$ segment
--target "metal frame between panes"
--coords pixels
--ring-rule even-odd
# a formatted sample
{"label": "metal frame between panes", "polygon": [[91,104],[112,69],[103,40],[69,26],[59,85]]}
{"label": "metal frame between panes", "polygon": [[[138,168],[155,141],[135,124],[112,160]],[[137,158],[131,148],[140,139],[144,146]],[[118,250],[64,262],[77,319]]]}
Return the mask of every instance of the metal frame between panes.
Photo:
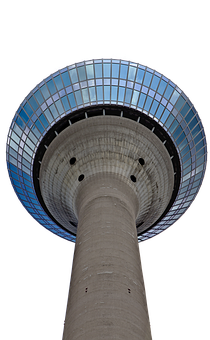
{"label": "metal frame between panes", "polygon": [[[152,84],[152,80],[154,75],[158,75],[160,79],[156,91],[152,90],[156,93],[160,83],[161,78],[162,79],[172,86],[181,95],[185,98],[184,106],[187,100],[188,104],[190,105],[190,109],[194,108],[194,107],[192,103],[179,87],[178,87],[167,78],[163,75],[159,73],[152,69],[149,69],[143,65],[125,61],[123,60],[118,60],[112,59],[111,62],[111,66],[110,75],[112,71],[112,63],[118,64],[122,64],[136,67],[137,70],[140,68],[140,69],[145,70],[144,75],[143,82],[144,82],[146,71],[150,71],[151,74],[153,74],[152,78],[150,82],[150,86]],[[48,84],[46,83],[50,80],[48,78],[53,79],[54,84],[54,78],[59,75],[61,75],[68,70],[69,76],[70,76],[70,71],[71,69],[75,69],[78,78],[78,72],[77,67],[80,67],[86,65],[96,64],[103,63],[101,64],[110,63],[110,60],[104,59],[99,59],[97,60],[93,60],[71,65],[66,68],[60,69],[42,79],[35,86],[30,92],[34,93],[44,85],[43,83]],[[162,230],[162,225],[164,225],[164,229],[168,228],[171,225],[181,216],[180,213],[183,210],[183,212],[187,210],[184,206],[184,208],[180,210],[178,215],[177,213],[174,217],[174,221],[172,221],[171,216],[172,209],[171,209],[161,222],[156,225],[154,231],[157,230],[160,225],[160,230],[158,231]],[[78,109],[78,108],[85,107],[84,102],[83,103],[83,105],[77,106],[67,112],[63,111],[65,112],[57,118],[46,128],[44,132],[48,130],[54,123],[67,114]],[[64,89],[59,91],[54,94],[54,95],[50,97],[54,99],[56,103],[56,99],[60,99],[64,96],[60,97],[61,92],[65,91],[65,95],[67,95],[67,92],[65,88]],[[164,128],[164,124],[160,121],[165,109],[163,111],[161,115],[158,120],[152,115],[149,113],[144,111],[144,109],[143,108],[143,112],[148,114],[161,124]],[[99,102],[95,101],[97,102],[88,103],[91,105],[100,104],[104,103],[105,104],[112,104],[111,100],[110,102],[105,101]],[[20,106],[23,107],[26,101],[31,98],[31,93],[30,95],[28,94],[23,100]],[[37,142],[35,146],[34,153],[32,159],[34,158],[35,152],[40,141],[44,135],[45,134],[41,135]],[[138,110],[138,106],[128,105],[127,105],[128,103],[121,102],[117,102],[117,104],[120,104],[132,107]],[[85,87],[83,86],[85,85],[84,80],[83,82],[79,82],[77,83],[80,90]],[[131,85],[131,84],[130,80],[128,80],[128,72],[127,73],[127,77],[124,84],[125,88],[126,89],[130,87],[126,87],[127,84],[128,86],[128,81],[130,81],[129,86]],[[120,82],[120,78],[113,78],[115,79],[115,83],[122,86],[124,82]],[[139,94],[138,99],[139,101],[140,94],[140,90],[144,86],[146,85],[142,84],[138,84],[137,82],[137,89],[139,86]],[[38,112],[39,116],[36,117],[38,118],[43,112],[43,110],[39,111],[40,108],[44,108],[42,103],[41,105],[37,106],[39,107]],[[204,173],[204,169],[202,172],[202,169],[199,173],[201,174],[199,182],[201,184]],[[170,134],[169,130],[172,125],[174,120],[173,119],[170,126],[166,130],[172,138],[173,140],[173,136],[174,135]],[[180,192],[183,187],[187,183],[188,179],[186,179],[186,181],[180,185],[180,189],[179,192]],[[60,234],[59,232],[59,236],[64,237],[65,232],[62,229]],[[179,193],[178,194],[176,200],[172,208],[175,207],[179,197]],[[144,234],[146,238],[148,238],[145,233],[140,236],[141,240],[144,240]],[[170,217],[170,224],[164,223],[168,218],[169,215]],[[189,198],[189,194],[187,202],[189,201],[189,205],[193,201],[190,197],[190,201]],[[92,80],[94,79],[95,81],[95,88],[97,85],[97,81],[96,81],[98,78],[92,78]],[[51,223],[54,227],[55,228],[60,230],[61,229],[51,222]],[[166,86],[162,96],[160,97],[164,98],[164,94],[166,89],[168,86],[167,84]],[[49,218],[48,219],[48,224],[44,226],[46,227],[45,228],[49,229]],[[205,141],[205,134],[203,129],[200,130],[203,131],[203,138]],[[102,86],[104,86],[103,78],[101,78]],[[113,84],[112,83],[112,78],[108,78],[106,79],[110,79],[110,84]],[[185,204],[186,200],[182,200],[182,205]],[[152,238],[151,232],[153,231],[150,231],[148,235]],[[87,78],[86,68],[85,66],[85,70],[86,78]],[[94,77],[95,75],[95,67],[93,67],[94,73]],[[137,71],[136,72],[134,81],[135,80],[137,76]],[[87,87],[89,86],[88,81],[90,80],[86,80],[87,82]],[[196,116],[197,111],[194,109],[194,112]],[[165,121],[166,123],[168,119],[170,115],[170,114],[169,115]],[[126,90],[125,91],[124,96],[124,100],[126,95]],[[111,95],[111,85],[110,86],[110,97]],[[173,93],[174,92],[172,92],[169,98],[170,99]],[[133,90],[134,88],[135,81],[133,83]],[[153,102],[152,100],[150,107],[151,108]],[[68,92],[73,94],[73,89],[72,87],[72,92]],[[174,119],[176,118],[176,115],[173,115]],[[32,168],[30,170],[30,175],[32,176],[31,170]],[[158,233],[157,232],[152,235],[154,236]],[[75,83],[74,82],[73,84],[69,86],[75,85]],[[121,67],[121,65],[119,65],[119,70]],[[149,92],[150,88],[148,88],[148,92],[147,93]],[[75,101],[77,105],[76,99],[75,97]],[[204,147],[202,148],[205,148],[205,144],[204,142]],[[43,211],[41,207],[40,211]],[[41,221],[42,225],[43,225],[43,221]],[[103,66],[102,68],[102,73],[103,71]],[[95,90],[96,94],[97,96],[97,90],[96,92]],[[206,155],[204,154],[204,155],[206,159]],[[193,194],[194,197],[197,196]],[[193,117],[190,122],[188,124],[192,121]],[[25,140],[27,139],[24,136]],[[69,240],[69,237],[66,238]],[[72,82],[71,76],[70,78]],[[174,106],[176,103],[175,101]],[[180,120],[179,125],[181,122]],[[193,177],[196,178],[197,176]],[[179,138],[179,136],[176,137]],[[55,230],[52,231],[55,232]],[[103,94],[104,96],[104,91]],[[153,98],[155,97],[154,95]],[[167,103],[169,102],[168,100]],[[160,101],[159,104],[160,106]],[[181,131],[180,134],[182,133]],[[179,154],[180,156],[180,151]],[[83,100],[83,96],[82,99]]]}

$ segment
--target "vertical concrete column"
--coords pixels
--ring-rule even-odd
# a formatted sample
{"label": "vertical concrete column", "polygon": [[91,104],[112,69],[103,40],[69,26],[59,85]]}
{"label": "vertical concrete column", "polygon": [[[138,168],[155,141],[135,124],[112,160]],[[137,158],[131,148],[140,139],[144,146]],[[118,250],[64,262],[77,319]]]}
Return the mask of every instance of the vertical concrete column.
{"label": "vertical concrete column", "polygon": [[135,223],[135,219],[139,203],[133,189],[121,179],[114,175],[104,174],[83,180],[76,199],[76,208],[79,221],[69,293],[64,329],[63,340],[98,340],[102,339],[137,340],[151,340],[151,334],[142,272]]}

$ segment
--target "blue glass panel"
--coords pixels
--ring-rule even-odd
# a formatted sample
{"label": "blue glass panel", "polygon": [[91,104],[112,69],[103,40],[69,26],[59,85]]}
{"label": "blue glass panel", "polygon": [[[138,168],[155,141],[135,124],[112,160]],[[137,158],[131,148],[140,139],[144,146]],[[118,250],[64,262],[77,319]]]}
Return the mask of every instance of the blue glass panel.
{"label": "blue glass panel", "polygon": [[163,110],[166,108],[161,104],[160,104],[156,113],[155,117],[159,119],[161,116],[163,112]]}
{"label": "blue glass panel", "polygon": [[38,89],[34,94],[34,95],[36,99],[40,106],[44,101],[44,100],[42,96],[40,91]]}
{"label": "blue glass panel", "polygon": [[18,168],[13,165],[12,164],[8,164],[10,171],[11,169],[14,173],[18,173],[17,169]]}
{"label": "blue glass panel", "polygon": [[182,160],[184,164],[191,156],[191,152],[188,152],[183,158]]}
{"label": "blue glass panel", "polygon": [[188,145],[182,150],[181,154],[182,158],[188,151],[190,151],[189,145]]}
{"label": "blue glass panel", "polygon": [[48,90],[46,85],[43,85],[40,89],[42,93],[44,98],[46,99],[50,97],[50,94]]}
{"label": "blue glass panel", "polygon": [[90,99],[92,102],[96,101],[96,98],[95,87],[90,87],[89,90],[90,95]]}
{"label": "blue glass panel", "polygon": [[189,158],[183,165],[183,169],[184,169],[189,166],[192,162],[191,163],[191,158]]}
{"label": "blue glass panel", "polygon": [[197,144],[196,147],[196,152],[200,150],[204,145],[204,141],[203,140]]}
{"label": "blue glass panel", "polygon": [[19,114],[20,116],[25,122],[26,124],[28,122],[29,118],[26,113],[22,110],[21,110]]}
{"label": "blue glass panel", "polygon": [[60,115],[64,112],[64,108],[63,107],[60,100],[57,100],[55,103],[57,109]]}
{"label": "blue glass panel", "polygon": [[162,95],[164,93],[167,83],[162,79],[160,82],[157,92],[161,94]]}
{"label": "blue glass panel", "polygon": [[94,77],[94,71],[92,63],[91,65],[86,65],[87,78],[89,79],[93,79]]}
{"label": "blue glass panel", "polygon": [[55,94],[57,90],[56,90],[53,80],[51,80],[47,82],[47,85],[51,94],[51,95]]}
{"label": "blue glass panel", "polygon": [[76,104],[75,99],[73,93],[70,93],[68,96],[71,107],[72,108],[76,107]]}
{"label": "blue glass panel", "polygon": [[76,93],[75,94],[77,105],[78,106],[83,104],[82,100],[81,91],[79,90],[74,92]]}
{"label": "blue glass panel", "polygon": [[139,95],[139,91],[134,90],[133,92],[132,103],[130,104],[134,105],[137,105],[137,103]]}
{"label": "blue glass panel", "polygon": [[[19,182],[19,177],[16,173],[12,172],[10,172],[10,176],[13,178],[18,180]],[[17,169],[16,170],[17,172]]]}
{"label": "blue glass panel", "polygon": [[157,109],[159,103],[155,100],[154,100],[151,108],[150,111],[154,116]]}
{"label": "blue glass panel", "polygon": [[11,148],[9,148],[9,154],[15,158],[17,159],[18,158],[17,153],[16,151]]}
{"label": "blue glass panel", "polygon": [[82,81],[86,80],[85,66],[80,66],[82,67],[78,67],[78,70],[79,80]]}
{"label": "blue glass panel", "polygon": [[26,111],[29,116],[31,116],[33,114],[33,110],[32,109],[28,103],[27,102],[24,106],[24,110]]}
{"label": "blue glass panel", "polygon": [[154,75],[151,85],[151,88],[154,90],[156,90],[159,83],[160,79],[158,76]]}
{"label": "blue glass panel", "polygon": [[136,82],[137,82],[141,84],[142,84],[143,79],[144,75],[144,70],[140,69],[138,69],[137,73]]}
{"label": "blue glass panel", "polygon": [[167,99],[169,99],[174,89],[171,85],[168,85],[165,92],[164,97]]}
{"label": "blue glass panel", "polygon": [[113,62],[112,67],[112,77],[114,78],[118,78],[119,76],[119,64],[114,64]]}
{"label": "blue glass panel", "polygon": [[49,110],[50,109],[46,109],[44,112],[45,116],[46,116],[48,121],[49,121],[50,124],[54,119],[51,114]]}
{"label": "blue glass panel", "polygon": [[165,122],[168,117],[170,113],[166,108],[160,120],[162,123],[166,123]]}
{"label": "blue glass panel", "polygon": [[196,144],[203,138],[203,135],[201,131],[195,138],[194,141],[195,145]]}
{"label": "blue glass panel", "polygon": [[61,100],[65,110],[66,111],[70,110],[70,108],[67,97],[65,96],[61,98]]}
{"label": "blue glass panel", "polygon": [[28,99],[30,100],[28,100],[34,111],[38,108],[38,105],[34,97],[32,96]]}
{"label": "blue glass panel", "polygon": [[132,90],[127,88],[126,90],[125,101],[126,103],[130,103],[131,100]]}
{"label": "blue glass panel", "polygon": [[97,95],[97,99],[98,101],[102,101],[103,99],[103,87],[102,86],[98,86],[96,87]]}
{"label": "blue glass panel", "polygon": [[194,114],[192,110],[191,109],[185,118],[186,122],[189,123],[190,121],[194,116]]}
{"label": "blue glass panel", "polygon": [[205,159],[203,155],[201,158],[198,158],[200,159],[196,161],[196,167],[205,162]]}
{"label": "blue glass panel", "polygon": [[182,129],[180,125],[173,134],[174,139],[176,139],[180,134],[183,130]]}
{"label": "blue glass panel", "polygon": [[102,64],[100,63],[101,64],[97,64],[93,65],[95,66],[95,74],[96,78],[102,78]]}
{"label": "blue glass panel", "polygon": [[82,90],[82,94],[84,104],[85,103],[89,102],[89,97],[87,88],[83,89]]}
{"label": "blue glass panel", "polygon": [[184,106],[180,112],[183,117],[185,117],[186,113],[189,111],[190,107],[188,103],[186,102]]}
{"label": "blue glass panel", "polygon": [[194,127],[198,122],[197,118],[195,116],[194,119],[190,122],[189,127],[191,129],[195,128]]}
{"label": "blue glass panel", "polygon": [[47,128],[49,124],[48,123],[43,113],[39,118],[44,126],[46,128]]}
{"label": "blue glass panel", "polygon": [[147,97],[146,104],[145,102],[144,110],[149,111],[150,105],[151,107],[152,99],[151,97]]}
{"label": "blue glass panel", "polygon": [[112,86],[111,89],[111,100],[113,101],[117,101],[117,95],[118,87],[116,86]]}
{"label": "blue glass panel", "polygon": [[191,131],[193,137],[195,137],[200,130],[200,128],[199,124],[193,129],[192,133]]}
{"label": "blue glass panel", "polygon": [[179,137],[176,142],[177,142],[177,144],[178,146],[181,142],[186,136],[184,132],[183,131]]}
{"label": "blue glass panel", "polygon": [[70,73],[71,81],[73,84],[78,82],[78,78],[76,68],[74,68],[69,71]]}
{"label": "blue glass panel", "polygon": [[178,124],[178,122],[176,119],[170,128],[169,130],[172,134],[176,128]]}
{"label": "blue glass panel", "polygon": [[175,104],[177,100],[180,95],[175,89],[171,97],[170,101],[173,106]]}
{"label": "blue glass panel", "polygon": [[128,66],[126,65],[121,64],[120,71],[120,78],[122,79],[126,79],[127,77],[128,70]]}
{"label": "blue glass panel", "polygon": [[20,117],[17,117],[16,119],[16,123],[20,128],[24,129],[25,128],[25,124]]}
{"label": "blue glass panel", "polygon": [[171,114],[168,118],[166,123],[165,124],[165,125],[168,129],[169,127],[173,121],[174,120],[174,116]]}
{"label": "blue glass panel", "polygon": [[111,68],[111,64],[107,63],[104,63],[103,66],[103,71],[104,77],[110,77]]}
{"label": "blue glass panel", "polygon": [[61,76],[63,80],[64,84],[65,87],[70,86],[68,85],[72,85],[71,84],[68,71],[67,71],[63,73],[62,72]]}
{"label": "blue glass panel", "polygon": [[36,127],[34,126],[32,126],[32,130],[36,137],[39,139],[41,134],[40,133]]}
{"label": "blue glass panel", "polygon": [[177,102],[175,106],[178,111],[180,110],[183,105],[185,101],[185,100],[181,95]]}
{"label": "blue glass panel", "polygon": [[143,84],[149,87],[150,86],[151,78],[152,78],[152,74],[150,72],[146,72]]}
{"label": "blue glass panel", "polygon": [[49,106],[49,108],[55,120],[58,116],[58,113],[54,104],[53,104]]}
{"label": "blue glass panel", "polygon": [[141,93],[139,100],[138,107],[143,108],[146,96],[145,94]]}
{"label": "blue glass panel", "polygon": [[110,86],[104,86],[104,100],[108,100],[106,101],[110,100]]}
{"label": "blue glass panel", "polygon": [[42,125],[38,119],[35,123],[36,127],[38,128],[41,133],[45,132],[44,131],[44,129]]}
{"label": "blue glass panel", "polygon": [[125,88],[123,87],[119,87],[118,100],[118,101],[123,102],[124,100]]}
{"label": "blue glass panel", "polygon": [[54,78],[54,79],[56,86],[59,92],[63,87],[63,84],[61,78],[61,76],[59,75]]}
{"label": "blue glass panel", "polygon": [[137,71],[136,67],[130,66],[129,67],[128,76],[128,80],[133,81],[134,81],[136,73],[136,69]]}

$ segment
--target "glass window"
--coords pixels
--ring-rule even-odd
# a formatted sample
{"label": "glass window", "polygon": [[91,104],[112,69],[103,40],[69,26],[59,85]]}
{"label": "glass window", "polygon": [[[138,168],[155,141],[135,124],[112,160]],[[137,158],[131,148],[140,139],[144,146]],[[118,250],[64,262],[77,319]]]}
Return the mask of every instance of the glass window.
{"label": "glass window", "polygon": [[83,104],[82,100],[81,91],[79,90],[74,92],[76,93],[75,94],[77,105],[78,106]]}
{"label": "glass window", "polygon": [[46,85],[43,85],[40,89],[42,93],[44,98],[46,99],[50,97],[50,94],[48,90]]}
{"label": "glass window", "polygon": [[28,99],[30,100],[28,100],[34,111],[38,108],[38,105],[34,97],[32,96]]}
{"label": "glass window", "polygon": [[123,102],[124,100],[125,88],[123,87],[119,87],[118,100],[119,102]]}
{"label": "glass window", "polygon": [[49,106],[50,111],[52,114],[55,120],[58,116],[58,113],[54,104],[53,104]]}
{"label": "glass window", "polygon": [[183,117],[185,117],[186,113],[189,111],[190,107],[188,103],[186,102],[184,106],[180,112]]}
{"label": "glass window", "polygon": [[55,103],[57,109],[60,115],[64,112],[64,110],[60,100],[57,100]]}
{"label": "glass window", "polygon": [[111,100],[113,101],[117,101],[117,95],[118,87],[116,86],[112,86],[111,89]]}
{"label": "glass window", "polygon": [[96,78],[102,78],[102,64],[100,63],[98,64],[93,65],[95,66],[95,74]]}
{"label": "glass window", "polygon": [[132,105],[137,105],[139,94],[139,92],[135,90],[133,92],[132,104],[131,102]]}
{"label": "glass window", "polygon": [[104,77],[110,77],[111,68],[111,64],[109,63],[104,63],[103,66]]}
{"label": "glass window", "polygon": [[16,124],[21,128],[24,130],[25,126],[25,124],[22,119],[18,116],[17,116],[16,120]]}
{"label": "glass window", "polygon": [[173,133],[178,125],[178,121],[176,119],[170,128],[169,130],[173,135]]}
{"label": "glass window", "polygon": [[104,86],[104,100],[108,100],[106,101],[110,100],[110,86]]}
{"label": "glass window", "polygon": [[158,76],[154,75],[153,80],[152,78],[151,88],[156,91],[157,87],[159,83],[160,79]]}
{"label": "glass window", "polygon": [[192,110],[191,109],[185,118],[185,120],[188,124],[190,121],[194,116],[194,114]]}
{"label": "glass window", "polygon": [[146,96],[145,94],[141,93],[140,96],[139,100],[138,107],[143,108]]}
{"label": "glass window", "polygon": [[62,72],[61,76],[63,80],[64,84],[65,87],[70,86],[68,85],[72,85],[71,84],[68,71],[67,71],[63,73]]}
{"label": "glass window", "polygon": [[191,131],[193,137],[195,137],[200,130],[200,128],[199,124],[193,129],[192,133]]}
{"label": "glass window", "polygon": [[195,138],[194,141],[195,145],[196,144],[203,138],[203,135],[201,131]]}
{"label": "glass window", "polygon": [[65,110],[66,111],[70,110],[70,108],[67,97],[65,96],[61,98],[61,100]]}
{"label": "glass window", "polygon": [[149,111],[152,101],[152,98],[151,97],[147,97],[146,102],[144,108],[144,110]]}
{"label": "glass window", "polygon": [[203,155],[202,157],[197,160],[196,163],[196,167],[197,167],[203,163],[204,163],[205,159]]}
{"label": "glass window", "polygon": [[85,103],[89,102],[89,100],[88,89],[86,88],[84,89],[82,89],[82,95],[84,104]]}
{"label": "glass window", "polygon": [[151,80],[152,78],[152,74],[150,72],[146,72],[145,75],[144,81],[143,84],[149,87],[150,85]]}
{"label": "glass window", "polygon": [[165,122],[168,117],[170,113],[166,108],[160,120],[162,123],[166,123]]}
{"label": "glass window", "polygon": [[25,122],[26,124],[28,122],[29,118],[25,112],[22,110],[24,109],[22,109],[19,114],[20,116]]}
{"label": "glass window", "polygon": [[155,113],[157,109],[159,103],[157,102],[159,101],[154,100],[151,108],[150,111],[154,116],[155,114]]}
{"label": "glass window", "polygon": [[175,106],[178,111],[180,110],[183,105],[185,101],[185,100],[181,95],[177,102]]}
{"label": "glass window", "polygon": [[43,113],[39,118],[44,126],[45,128],[45,130],[48,126],[49,125]]}
{"label": "glass window", "polygon": [[46,109],[44,112],[44,113],[46,117],[50,124],[54,119],[51,114],[49,110],[50,109]]}
{"label": "glass window", "polygon": [[199,142],[200,143],[196,145],[196,152],[200,150],[204,145],[204,141],[202,140],[203,141]]}
{"label": "glass window", "polygon": [[189,166],[192,162],[191,163],[191,158],[189,158],[183,165],[183,169],[184,169]]}
{"label": "glass window", "polygon": [[82,81],[86,80],[85,66],[80,66],[82,67],[78,67],[79,80]]}
{"label": "glass window", "polygon": [[91,102],[97,101],[96,100],[96,98],[95,87],[91,87],[89,88],[90,98]]}
{"label": "glass window", "polygon": [[103,87],[102,86],[98,86],[96,87],[97,95],[97,100],[99,101],[103,101]]}
{"label": "glass window", "polygon": [[59,92],[63,87],[63,85],[62,80],[60,75],[59,75],[54,78],[54,79],[56,86]]}
{"label": "glass window", "polygon": [[75,99],[73,93],[70,93],[68,96],[71,107],[72,108],[76,107],[76,104]]}
{"label": "glass window", "polygon": [[47,85],[51,94],[52,95],[56,93],[56,90],[53,80],[51,80],[47,82]]}
{"label": "glass window", "polygon": [[184,131],[179,137],[177,140],[177,144],[179,144],[179,139],[181,143],[182,140],[182,142],[179,146],[180,152],[188,143],[187,139],[186,137],[183,141],[183,139],[185,136]]}
{"label": "glass window", "polygon": [[44,101],[44,100],[39,90],[38,90],[34,93],[35,99],[36,97],[37,101],[39,104],[40,106]]}
{"label": "glass window", "polygon": [[191,152],[188,152],[183,158],[183,163],[185,163],[191,156]]}
{"label": "glass window", "polygon": [[196,117],[195,116],[191,122],[190,121],[189,127],[191,131],[197,123],[198,123],[198,121]]}
{"label": "glass window", "polygon": [[160,104],[156,113],[155,117],[159,119],[161,116],[165,107],[161,104]]}
{"label": "glass window", "polygon": [[170,101],[173,106],[175,104],[177,100],[180,95],[175,89],[171,97]]}
{"label": "glass window", "polygon": [[188,145],[182,150],[181,154],[182,158],[188,151],[190,151],[189,145]]}
{"label": "glass window", "polygon": [[167,83],[162,79],[160,82],[157,92],[161,94],[162,95],[164,93]]}
{"label": "glass window", "polygon": [[128,80],[133,81],[134,81],[136,73],[136,69],[137,71],[136,67],[130,66],[129,67],[128,76]]}
{"label": "glass window", "polygon": [[26,111],[29,116],[31,116],[33,113],[34,112],[28,103],[27,102],[24,106],[24,110]]}
{"label": "glass window", "polygon": [[41,135],[44,131],[44,129],[42,125],[38,119],[35,123],[36,126],[41,133]]}
{"label": "glass window", "polygon": [[171,85],[168,85],[165,92],[164,97],[167,99],[169,99],[174,89]]}
{"label": "glass window", "polygon": [[86,65],[87,78],[89,79],[93,79],[94,77],[94,71],[92,63],[91,65]]}
{"label": "glass window", "polygon": [[130,103],[131,100],[132,90],[127,88],[126,90],[125,101],[126,103]]}
{"label": "glass window", "polygon": [[136,82],[137,82],[141,84],[142,84],[143,79],[144,75],[144,70],[140,69],[138,69],[137,73]]}
{"label": "glass window", "polygon": [[120,71],[120,78],[122,79],[126,79],[127,77],[128,70],[128,66],[126,65],[121,64]]}
{"label": "glass window", "polygon": [[70,73],[71,81],[73,84],[78,82],[78,78],[76,68],[74,68],[70,70]]}
{"label": "glass window", "polygon": [[174,139],[176,139],[180,134],[183,130],[182,130],[181,126],[178,126],[178,127],[174,133],[173,134]]}
{"label": "glass window", "polygon": [[118,78],[119,76],[119,64],[114,64],[113,62],[112,67],[112,77],[114,78]]}

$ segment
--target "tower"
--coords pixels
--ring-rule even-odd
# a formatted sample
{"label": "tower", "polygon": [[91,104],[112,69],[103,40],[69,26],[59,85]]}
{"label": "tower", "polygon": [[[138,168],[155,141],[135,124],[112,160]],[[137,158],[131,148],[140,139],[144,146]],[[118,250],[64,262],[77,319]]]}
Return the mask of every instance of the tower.
{"label": "tower", "polygon": [[192,104],[182,91],[168,79],[156,72],[141,65],[119,60],[92,60],[70,66],[57,72],[39,84],[26,98],[20,106],[14,118],[9,132],[7,150],[8,169],[14,189],[24,206],[39,223],[58,235],[74,242],[77,237],[71,283],[64,330],[64,339],[83,339],[114,338],[151,339],[144,287],[137,242],[145,240],[163,231],[178,219],[191,204],[201,185],[205,170],[207,149],[204,131],[198,115]]}

